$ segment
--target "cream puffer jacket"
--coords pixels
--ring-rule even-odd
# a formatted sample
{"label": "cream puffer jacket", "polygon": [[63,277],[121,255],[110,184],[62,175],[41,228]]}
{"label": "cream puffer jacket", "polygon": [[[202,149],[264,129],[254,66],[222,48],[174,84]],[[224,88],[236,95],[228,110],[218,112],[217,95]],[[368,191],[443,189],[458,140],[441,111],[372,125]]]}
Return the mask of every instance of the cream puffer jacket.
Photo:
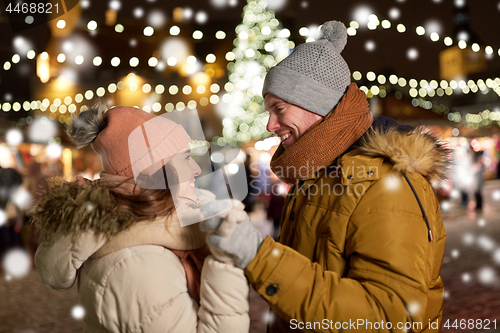
{"label": "cream puffer jacket", "polygon": [[[216,261],[212,255],[205,258],[201,278],[200,305],[188,294],[186,274],[179,258],[167,248],[187,250],[205,247],[205,235],[199,230],[198,223],[182,228],[176,215],[151,222],[139,222],[111,237],[101,233],[97,237],[93,230],[87,230],[74,237],[76,230],[84,229],[88,219],[105,216],[103,202],[109,199],[102,196],[90,203],[91,209],[78,210],[78,205],[96,198],[94,190],[86,188],[92,196],[79,189],[77,197],[62,186],[54,188],[33,211],[34,220],[48,233],[61,232],[52,222],[40,223],[40,219],[61,216],[66,216],[65,222],[73,232],[62,236],[50,237],[50,241],[42,242],[36,253],[35,263],[42,281],[56,290],[68,290],[77,280],[80,301],[85,310],[83,322],[84,332],[187,332],[249,332],[248,283],[242,270],[231,265]],[[69,195],[73,198],[59,203],[60,213],[47,213],[47,209],[53,209],[56,201]],[[68,218],[68,210],[77,213]],[[113,221],[117,222],[109,215],[107,221]],[[104,217],[99,223],[107,223]],[[70,194],[59,193],[65,191]]]}

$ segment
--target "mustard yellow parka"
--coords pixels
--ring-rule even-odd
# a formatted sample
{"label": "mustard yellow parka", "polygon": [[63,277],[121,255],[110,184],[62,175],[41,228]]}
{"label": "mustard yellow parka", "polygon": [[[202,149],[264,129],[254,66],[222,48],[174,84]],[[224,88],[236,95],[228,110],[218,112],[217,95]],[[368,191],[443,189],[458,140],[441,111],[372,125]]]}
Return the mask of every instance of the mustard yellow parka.
{"label": "mustard yellow parka", "polygon": [[244,271],[251,284],[268,302],[274,314],[269,323],[268,332],[440,332],[444,289],[440,274],[446,236],[437,199],[431,183],[436,183],[446,177],[447,151],[437,139],[418,128],[410,132],[372,130],[366,134],[360,147],[343,155],[328,167],[291,188],[282,214],[282,228],[279,243],[267,236],[257,254]]}

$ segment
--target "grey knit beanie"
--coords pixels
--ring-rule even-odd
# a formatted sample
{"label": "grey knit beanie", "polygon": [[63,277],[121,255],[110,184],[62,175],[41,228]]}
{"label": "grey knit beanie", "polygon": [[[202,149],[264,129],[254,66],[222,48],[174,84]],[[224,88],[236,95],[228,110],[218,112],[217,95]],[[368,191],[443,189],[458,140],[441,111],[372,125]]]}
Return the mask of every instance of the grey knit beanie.
{"label": "grey knit beanie", "polygon": [[268,71],[264,83],[262,95],[272,94],[288,103],[296,105],[314,113],[324,116],[330,113],[340,100],[351,82],[349,67],[340,54],[347,42],[347,33],[345,25],[338,21],[328,21],[321,26],[321,36],[317,41],[301,44],[286,58]]}

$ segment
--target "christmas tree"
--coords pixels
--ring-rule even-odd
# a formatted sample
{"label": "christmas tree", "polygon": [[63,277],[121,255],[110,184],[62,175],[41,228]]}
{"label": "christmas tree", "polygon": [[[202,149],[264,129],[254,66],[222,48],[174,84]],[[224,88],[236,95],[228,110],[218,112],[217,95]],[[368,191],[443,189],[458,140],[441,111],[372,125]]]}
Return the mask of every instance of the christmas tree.
{"label": "christmas tree", "polygon": [[285,58],[294,47],[294,43],[288,40],[291,32],[287,29],[282,29],[280,22],[276,19],[274,12],[266,9],[267,3],[263,1],[247,0],[247,4],[243,10],[243,21],[236,28],[236,38],[234,42],[235,49],[229,55],[235,60],[228,64],[229,74],[229,81],[226,85],[226,89],[229,93],[229,101],[224,111],[223,130],[223,141],[234,143],[241,143],[266,137],[270,135],[266,128],[268,114],[264,113],[263,99],[261,93],[265,75],[269,69]]}

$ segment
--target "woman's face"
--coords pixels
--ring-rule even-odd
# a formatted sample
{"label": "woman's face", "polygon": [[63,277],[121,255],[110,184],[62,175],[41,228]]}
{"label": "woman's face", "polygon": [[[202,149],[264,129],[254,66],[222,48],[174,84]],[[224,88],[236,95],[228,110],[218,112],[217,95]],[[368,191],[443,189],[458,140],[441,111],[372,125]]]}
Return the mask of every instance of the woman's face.
{"label": "woman's face", "polygon": [[195,191],[196,190],[194,185],[196,176],[200,175],[201,170],[198,164],[192,159],[191,155],[191,151],[187,145],[186,150],[174,156],[170,162],[170,163],[174,168],[178,176],[179,180],[179,184],[175,185],[177,192],[177,201],[181,201],[196,202],[197,198]]}

